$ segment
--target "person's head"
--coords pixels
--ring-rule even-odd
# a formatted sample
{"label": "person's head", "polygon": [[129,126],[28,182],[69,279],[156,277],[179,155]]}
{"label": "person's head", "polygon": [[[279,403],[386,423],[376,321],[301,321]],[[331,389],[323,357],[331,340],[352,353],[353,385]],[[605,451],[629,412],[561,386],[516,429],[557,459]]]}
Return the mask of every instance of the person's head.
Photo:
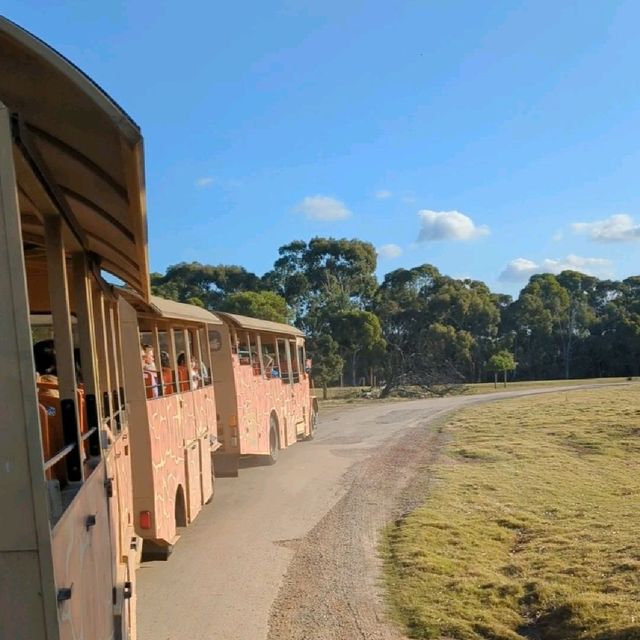
{"label": "person's head", "polygon": [[184,352],[182,352],[178,355],[177,362],[178,366],[185,366],[186,364],[186,357]]}
{"label": "person's head", "polygon": [[142,360],[144,365],[149,365],[154,364],[154,351],[152,346],[148,344],[143,343],[141,346],[141,354]]}
{"label": "person's head", "polygon": [[170,368],[170,361],[169,354],[165,351],[161,351],[160,353],[161,365],[164,368]]}
{"label": "person's head", "polygon": [[57,387],[58,383],[58,379],[56,375],[49,374],[45,374],[40,376],[38,382],[44,385],[56,385],[55,387],[51,386],[44,386],[39,388],[39,394],[52,397],[59,397],[59,390]]}
{"label": "person's head", "polygon": [[37,342],[33,347],[34,358],[36,371],[40,374],[51,374],[55,375],[57,373],[56,364],[56,355],[54,343],[53,339],[48,339]]}

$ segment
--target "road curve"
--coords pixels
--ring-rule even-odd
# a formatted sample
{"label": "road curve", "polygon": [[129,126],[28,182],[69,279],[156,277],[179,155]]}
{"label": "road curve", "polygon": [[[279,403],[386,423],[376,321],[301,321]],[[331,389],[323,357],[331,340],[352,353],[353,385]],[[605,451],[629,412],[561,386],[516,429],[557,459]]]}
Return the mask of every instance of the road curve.
{"label": "road curve", "polygon": [[241,469],[239,479],[217,479],[215,499],[184,532],[169,562],[144,562],[138,574],[138,640],[311,640],[363,638],[395,639],[403,637],[386,623],[376,584],[378,565],[375,550],[379,530],[395,513],[404,488],[428,462],[439,446],[436,430],[429,427],[436,418],[464,406],[512,397],[581,389],[589,386],[507,392],[483,396],[444,398],[354,406],[328,410],[321,416],[315,441],[300,443],[281,453],[276,466],[251,466]]}

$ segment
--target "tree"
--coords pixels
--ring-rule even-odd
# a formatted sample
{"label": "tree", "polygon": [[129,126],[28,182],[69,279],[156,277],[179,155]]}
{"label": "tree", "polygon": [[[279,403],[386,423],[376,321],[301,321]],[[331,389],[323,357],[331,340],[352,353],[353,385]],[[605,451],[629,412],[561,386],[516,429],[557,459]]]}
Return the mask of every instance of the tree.
{"label": "tree", "polygon": [[289,323],[291,319],[291,312],[284,298],[277,294],[269,291],[262,291],[260,292],[239,292],[230,294],[220,303],[219,310],[271,321],[285,323]]}
{"label": "tree", "polygon": [[382,358],[385,352],[386,342],[383,337],[379,319],[374,313],[357,309],[349,309],[339,313],[330,319],[331,335],[340,347],[342,357],[346,361],[350,361],[351,367],[351,384],[356,387],[357,381],[357,364],[359,355],[371,358]]}
{"label": "tree", "polygon": [[260,291],[264,289],[262,282],[256,275],[239,266],[233,265],[205,265],[197,262],[187,263],[183,262],[168,267],[164,276],[157,274],[152,274],[151,283],[154,294],[184,302],[198,298],[206,309],[217,310],[225,297],[233,293],[245,291]]}
{"label": "tree", "polygon": [[327,387],[330,383],[339,379],[342,373],[344,362],[339,353],[339,345],[328,335],[322,335],[311,345],[312,365],[311,374],[313,378],[323,389],[323,399],[327,400]]}
{"label": "tree", "polygon": [[488,362],[487,370],[494,372],[494,387],[497,387],[497,381],[498,373],[501,372],[504,374],[504,386],[506,389],[507,383],[507,372],[515,370],[517,364],[512,353],[505,350],[503,350],[491,356]]}
{"label": "tree", "polygon": [[263,276],[263,285],[270,288],[283,296],[296,312],[297,320],[305,317],[313,303],[321,300],[325,303],[331,300],[339,299],[350,306],[363,308],[369,304],[377,287],[375,272],[377,261],[376,251],[372,244],[356,239],[355,240],[315,237],[308,243],[299,240],[280,247],[279,252],[280,257],[275,261],[273,270]]}
{"label": "tree", "polygon": [[518,299],[508,310],[509,321],[506,325],[515,331],[517,341],[520,346],[520,360],[528,377],[535,379],[562,377],[564,358],[566,347],[566,334],[569,323],[571,299],[566,289],[562,287],[555,276],[551,274],[533,275],[526,287],[522,290]]}

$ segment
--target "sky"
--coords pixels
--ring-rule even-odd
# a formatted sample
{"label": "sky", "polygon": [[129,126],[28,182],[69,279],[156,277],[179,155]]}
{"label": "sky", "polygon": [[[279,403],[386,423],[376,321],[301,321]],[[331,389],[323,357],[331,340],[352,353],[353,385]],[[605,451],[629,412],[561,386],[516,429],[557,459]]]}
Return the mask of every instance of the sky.
{"label": "sky", "polygon": [[4,0],[1,12],[71,59],[110,94],[140,126],[144,135],[150,262],[154,272],[181,261],[240,265],[260,275],[271,268],[281,245],[318,236],[357,238],[372,242],[378,252],[378,275],[428,262],[452,277],[482,279],[492,290],[516,295],[533,273],[571,268],[601,277],[620,279],[640,273],[640,50],[638,2],[368,1],[301,0],[216,2]]}

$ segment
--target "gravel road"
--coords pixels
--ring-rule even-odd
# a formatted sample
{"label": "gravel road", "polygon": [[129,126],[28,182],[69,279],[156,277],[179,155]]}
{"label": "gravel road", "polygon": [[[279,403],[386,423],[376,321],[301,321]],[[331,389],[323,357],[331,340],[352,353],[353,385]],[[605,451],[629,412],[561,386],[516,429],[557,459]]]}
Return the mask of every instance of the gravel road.
{"label": "gravel road", "polygon": [[386,619],[381,593],[377,548],[380,529],[421,500],[430,482],[429,468],[437,458],[444,437],[436,427],[439,416],[471,404],[552,391],[544,390],[499,393],[494,395],[423,400],[330,409],[321,416],[315,441],[299,443],[282,453],[275,467],[247,465],[236,479],[217,479],[215,499],[185,532],[168,562],[144,562],[138,575],[138,640],[399,640],[404,637]]}

